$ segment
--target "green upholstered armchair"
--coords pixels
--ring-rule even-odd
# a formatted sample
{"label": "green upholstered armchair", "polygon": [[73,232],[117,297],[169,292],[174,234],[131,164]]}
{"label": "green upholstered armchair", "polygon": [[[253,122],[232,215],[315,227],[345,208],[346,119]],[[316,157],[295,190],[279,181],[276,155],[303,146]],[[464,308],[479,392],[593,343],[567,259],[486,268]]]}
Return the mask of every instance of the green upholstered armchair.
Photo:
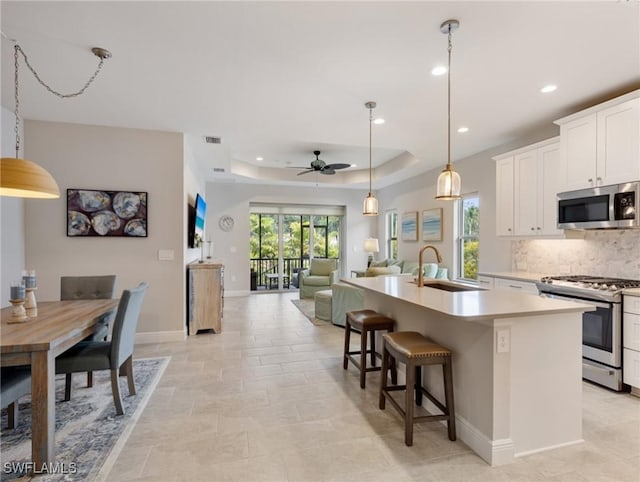
{"label": "green upholstered armchair", "polygon": [[313,258],[310,263],[309,269],[300,271],[298,276],[300,299],[309,298],[313,298],[316,291],[331,289],[331,285],[339,280],[337,265],[337,260],[333,259],[325,259]]}

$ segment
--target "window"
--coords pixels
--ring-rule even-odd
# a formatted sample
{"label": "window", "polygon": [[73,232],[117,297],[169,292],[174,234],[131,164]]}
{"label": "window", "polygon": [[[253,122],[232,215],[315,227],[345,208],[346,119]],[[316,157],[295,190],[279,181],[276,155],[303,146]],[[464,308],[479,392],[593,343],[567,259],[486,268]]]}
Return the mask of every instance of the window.
{"label": "window", "polygon": [[398,215],[396,211],[392,211],[387,213],[386,218],[386,255],[388,258],[397,259],[398,257],[398,242],[397,235]]}
{"label": "window", "polygon": [[477,193],[464,195],[458,204],[459,208],[458,245],[458,260],[459,278],[469,280],[476,280],[477,278],[479,251],[479,197]]}
{"label": "window", "polygon": [[[269,285],[266,274],[281,273],[291,280],[300,269],[307,268],[311,257],[339,259],[343,248],[341,235],[343,215],[340,208],[324,207],[320,208],[257,205],[251,206],[250,221],[250,267],[256,278],[256,289]],[[316,211],[328,211],[333,214],[315,214]],[[299,214],[294,211],[306,211],[313,214]]]}

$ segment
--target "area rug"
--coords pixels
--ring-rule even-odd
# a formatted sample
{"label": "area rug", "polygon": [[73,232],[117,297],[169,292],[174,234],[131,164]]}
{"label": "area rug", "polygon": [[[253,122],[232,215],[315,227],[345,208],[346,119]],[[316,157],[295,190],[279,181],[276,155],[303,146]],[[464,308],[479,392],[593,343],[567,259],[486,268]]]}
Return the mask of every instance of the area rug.
{"label": "area rug", "polygon": [[[56,464],[64,473],[36,475],[35,481],[74,481],[101,480],[106,476],[135,425],[168,364],[170,357],[134,359],[134,376],[137,396],[128,396],[126,377],[120,377],[120,387],[125,414],[117,417],[111,389],[110,371],[94,372],[94,383],[92,388],[86,388],[86,373],[74,374],[71,400],[64,403],[64,375],[56,376],[56,422],[55,426]],[[20,416],[18,426],[13,430],[8,430],[6,409],[2,411],[0,445],[2,464],[0,480],[14,480],[24,476],[26,472],[20,472],[31,460],[31,407],[29,397],[23,397],[19,403]]]}
{"label": "area rug", "polygon": [[320,319],[315,317],[315,303],[313,299],[294,299],[290,301],[302,312],[302,313],[309,321],[315,325],[325,325],[330,322]]}

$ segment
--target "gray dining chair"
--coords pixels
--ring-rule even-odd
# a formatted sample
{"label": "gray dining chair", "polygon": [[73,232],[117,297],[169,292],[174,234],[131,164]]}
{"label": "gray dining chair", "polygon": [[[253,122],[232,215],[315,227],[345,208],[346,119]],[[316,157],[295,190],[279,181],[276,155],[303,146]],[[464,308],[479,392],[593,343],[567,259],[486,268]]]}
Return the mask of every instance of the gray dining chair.
{"label": "gray dining chair", "polygon": [[120,371],[127,376],[129,392],[130,396],[136,394],[133,375],[133,353],[136,328],[144,297],[148,287],[148,283],[141,283],[135,288],[123,291],[113,325],[111,341],[88,340],[82,341],[60,355],[56,359],[56,374],[65,374],[65,401],[70,400],[71,390],[72,373],[103,370],[110,370],[113,396],[117,415],[124,414],[118,381]]}
{"label": "gray dining chair", "polygon": [[[60,300],[66,300],[107,299],[113,298],[115,290],[116,280],[116,275],[100,275],[96,276],[62,276],[60,282]],[[106,341],[109,334],[109,324],[113,318],[114,313],[108,313],[99,319],[96,325],[96,329],[92,335],[86,338],[88,340],[97,340]],[[92,372],[87,372],[87,387],[93,387],[93,379]]]}
{"label": "gray dining chair", "polygon": [[8,411],[8,428],[13,429],[18,423],[18,399],[31,392],[31,375],[30,367],[22,366],[18,367],[3,367],[0,372],[0,407],[7,407]]}

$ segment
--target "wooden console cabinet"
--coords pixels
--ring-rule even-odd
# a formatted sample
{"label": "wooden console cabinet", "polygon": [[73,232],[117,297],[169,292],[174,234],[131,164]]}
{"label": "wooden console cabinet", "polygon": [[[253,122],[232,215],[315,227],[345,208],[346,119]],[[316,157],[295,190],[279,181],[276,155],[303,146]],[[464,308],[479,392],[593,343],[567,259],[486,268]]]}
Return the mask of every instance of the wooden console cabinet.
{"label": "wooden console cabinet", "polygon": [[189,335],[194,335],[200,330],[212,330],[216,333],[221,333],[221,326],[223,314],[223,279],[224,267],[222,263],[213,262],[199,263],[195,262],[188,265],[188,285],[187,318]]}

